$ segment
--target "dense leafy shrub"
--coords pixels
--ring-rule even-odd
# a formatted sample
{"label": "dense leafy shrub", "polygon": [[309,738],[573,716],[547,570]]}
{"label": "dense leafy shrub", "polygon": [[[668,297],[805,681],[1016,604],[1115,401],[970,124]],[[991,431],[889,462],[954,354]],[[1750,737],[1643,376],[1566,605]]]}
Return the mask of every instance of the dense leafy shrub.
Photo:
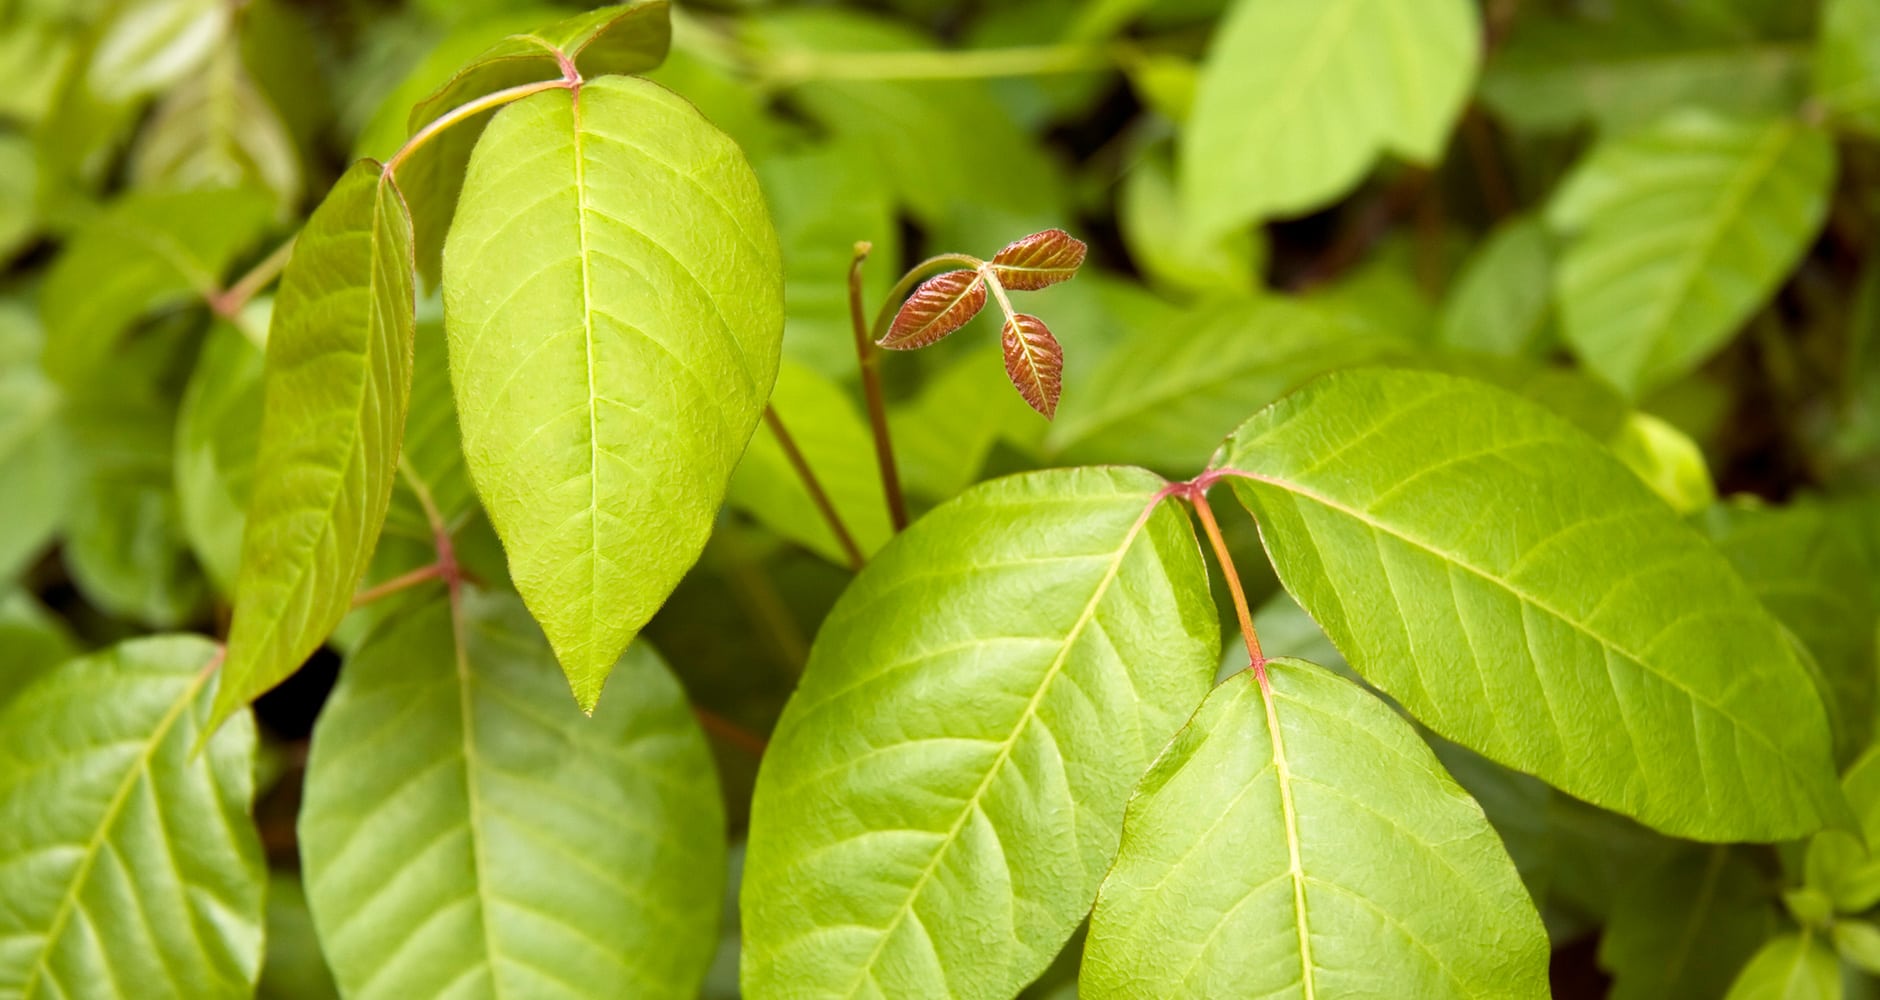
{"label": "dense leafy shrub", "polygon": [[558,6],[437,0],[24,0],[0,13],[0,997],[1427,997],[1871,996],[1880,968],[1880,751],[1872,750],[1880,606],[1880,253],[1880,1],[1120,0]]}

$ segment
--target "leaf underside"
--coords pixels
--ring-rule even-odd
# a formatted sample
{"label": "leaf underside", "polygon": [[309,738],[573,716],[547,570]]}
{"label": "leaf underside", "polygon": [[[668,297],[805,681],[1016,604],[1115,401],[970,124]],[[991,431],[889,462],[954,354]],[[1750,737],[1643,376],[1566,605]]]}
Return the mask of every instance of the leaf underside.
{"label": "leaf underside", "polygon": [[1333,638],[1354,668],[1440,734],[1589,801],[1679,836],[1712,840],[1778,840],[1810,832],[1846,813],[1834,776],[1824,713],[1795,647],[1722,557],[1597,442],[1536,405],[1479,383],[1433,373],[1372,369],[1328,375],[1251,419],[1227,442],[1225,464],[1253,478],[1235,478],[1234,493],[1253,513],[1282,582]]}
{"label": "leaf underside", "polygon": [[1154,763],[1130,804],[1117,861],[1102,886],[1086,946],[1079,995],[1089,998],[1275,996],[1546,997],[1549,947],[1545,931],[1509,856],[1478,805],[1448,776],[1411,725],[1361,687],[1301,660],[1267,662],[1272,691],[1270,702],[1250,669],[1225,680]]}
{"label": "leaf underside", "polygon": [[504,545],[516,588],[546,632],[580,705],[591,710],[616,659],[700,554],[734,467],[753,432],[777,372],[782,322],[779,250],[754,175],[739,149],[686,102],[644,80],[608,76],[567,91],[541,93],[505,107],[490,124],[471,159],[462,201],[444,252],[445,306],[451,373],[471,476]]}
{"label": "leaf underside", "polygon": [[1218,626],[1194,536],[1175,509],[1146,512],[1162,481],[1141,470],[1113,468],[1044,471],[985,483],[929,513],[880,552],[838,602],[819,634],[801,685],[787,707],[763,761],[754,800],[742,904],[745,945],[741,978],[747,996],[1008,998],[1046,967],[1087,911],[1115,849],[1123,808],[1134,780],[1204,694],[1218,650]]}

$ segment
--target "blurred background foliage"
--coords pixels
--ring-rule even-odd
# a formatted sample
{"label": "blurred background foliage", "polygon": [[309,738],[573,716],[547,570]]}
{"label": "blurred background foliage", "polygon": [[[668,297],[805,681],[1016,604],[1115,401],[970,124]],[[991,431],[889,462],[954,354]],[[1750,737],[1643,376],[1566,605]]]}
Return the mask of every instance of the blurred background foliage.
{"label": "blurred background foliage", "polygon": [[[871,310],[903,266],[937,251],[988,254],[1019,235],[1059,225],[1092,244],[1091,265],[1034,301],[1066,346],[1064,403],[1055,424],[1041,421],[1004,384],[989,323],[886,365],[895,448],[918,508],[991,475],[1054,464],[1128,462],[1188,477],[1243,417],[1318,372],[1376,360],[1468,371],[1555,406],[1607,443],[1719,543],[1814,656],[1849,761],[1873,732],[1876,613],[1880,600],[1880,253],[1880,2],[1860,0],[1482,0],[1472,24],[1448,25],[1409,2],[1322,45],[1314,15],[1245,0],[918,0],[809,3],[721,0],[677,7],[674,52],[652,77],[690,99],[743,146],[761,177],[784,248],[789,318],[775,403],[866,551],[890,535],[857,388],[844,285],[853,243],[873,242],[866,283]],[[0,697],[19,668],[151,630],[224,631],[255,439],[269,296],[253,293],[306,213],[354,155],[389,156],[409,133],[409,109],[495,39],[563,17],[567,7],[499,0],[0,0]],[[1445,762],[1484,802],[1549,919],[1560,996],[1720,996],[1749,955],[1785,925],[1820,923],[1801,847],[1775,852],[1674,843],[1445,745]],[[647,631],[682,678],[717,745],[735,843],[761,748],[822,617],[850,574],[774,439],[759,432],[706,556]],[[337,667],[326,652],[258,707],[269,749],[257,812],[275,868],[264,997],[328,994],[297,883],[293,820],[308,731]],[[422,291],[419,357],[414,451],[456,463],[434,285]],[[373,574],[381,579],[428,559],[428,527],[401,497]],[[1308,653],[1325,640],[1282,594],[1260,612],[1268,651]],[[1880,948],[1854,931],[1836,935],[1848,989],[1866,996]],[[485,580],[503,579],[502,555],[486,525],[468,524],[464,558]],[[1250,523],[1232,537],[1256,590],[1276,594]],[[708,992],[735,996],[735,905]],[[1076,945],[1033,993],[1071,997]],[[460,468],[447,507],[474,512]]]}

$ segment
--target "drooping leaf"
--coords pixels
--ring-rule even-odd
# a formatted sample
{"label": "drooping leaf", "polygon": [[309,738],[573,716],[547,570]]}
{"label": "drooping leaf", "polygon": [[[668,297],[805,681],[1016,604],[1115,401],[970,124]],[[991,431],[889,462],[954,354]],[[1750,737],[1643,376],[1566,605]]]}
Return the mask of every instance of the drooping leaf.
{"label": "drooping leaf", "polygon": [[174,473],[182,526],[197,559],[222,594],[234,594],[263,407],[264,353],[230,324],[217,324],[204,343],[182,399],[176,427]]}
{"label": "drooping leaf", "polygon": [[1846,816],[1835,780],[1826,718],[1792,642],[1722,557],[1598,443],[1535,404],[1476,382],[1433,373],[1376,369],[1328,375],[1249,420],[1227,441],[1224,465],[1244,472],[1233,480],[1234,493],[1253,514],[1282,582],[1333,638],[1354,668],[1439,734],[1587,800],[1681,837],[1712,840],[1787,839]]}
{"label": "drooping leaf", "polygon": [[1553,280],[1554,250],[1550,236],[1539,219],[1526,217],[1500,225],[1480,245],[1463,268],[1438,318],[1437,340],[1446,347],[1513,357],[1533,357],[1545,351],[1553,333]]}
{"label": "drooping leaf", "polygon": [[1281,299],[1225,300],[1201,304],[1172,320],[1135,331],[1088,379],[1077,383],[1061,415],[1046,436],[1045,449],[1060,461],[1138,463],[1176,475],[1190,475],[1205,462],[1224,434],[1249,413],[1318,374],[1354,364],[1370,363],[1403,351],[1407,346],[1393,339],[1356,333],[1310,308]]}
{"label": "drooping leaf", "polygon": [[1820,41],[1815,51],[1813,93],[1842,123],[1869,136],[1880,136],[1880,3],[1875,0],[1827,0],[1821,15]]}
{"label": "drooping leaf", "polygon": [[1001,330],[1001,342],[1007,376],[1025,401],[1048,420],[1055,415],[1062,388],[1063,348],[1038,316],[1015,314],[1004,323]]}
{"label": "drooping leaf", "polygon": [[1684,374],[1715,352],[1774,291],[1819,230],[1827,208],[1835,168],[1833,145],[1823,132],[1792,120],[1745,122],[1686,112],[1598,146],[1564,183],[1548,208],[1548,224],[1567,237],[1555,283],[1565,338],[1583,363],[1634,397]]}
{"label": "drooping leaf", "polygon": [[1359,686],[1303,661],[1274,660],[1266,665],[1273,692],[1267,697],[1250,669],[1227,679],[1151,766],[1130,803],[1117,862],[1103,883],[1092,919],[1079,989],[1085,998],[1283,996],[1547,997],[1548,943],[1538,916],[1504,848],[1478,806],[1447,774],[1410,725]]}
{"label": "drooping leaf", "polygon": [[1619,896],[1600,939],[1599,962],[1614,978],[1612,1000],[1711,1000],[1724,994],[1746,960],[1778,927],[1765,877],[1737,851],[1721,845],[1701,849],[1686,849],[1673,859],[1642,871]]}
{"label": "drooping leaf", "polygon": [[[864,556],[873,553],[893,534],[868,426],[844,388],[787,359],[782,363],[770,403]],[[758,430],[730,482],[726,501],[784,537],[804,545],[835,564],[847,565],[847,556],[784,451],[772,427]]]}
{"label": "drooping leaf", "polygon": [[1858,542],[1861,519],[1874,517],[1875,506],[1803,500],[1778,509],[1740,500],[1712,508],[1704,518],[1705,530],[1767,609],[1807,646],[1821,669],[1831,697],[1823,698],[1836,722],[1838,757],[1846,761],[1869,744],[1875,708],[1875,628],[1880,619],[1880,567],[1872,563],[1873,554]]}
{"label": "drooping leaf", "polygon": [[933,344],[959,329],[979,313],[986,303],[989,292],[983,275],[978,269],[949,271],[923,281],[899,308],[887,332],[877,343],[890,350],[914,350]]}
{"label": "drooping leaf", "polygon": [[246,188],[130,193],[84,225],[67,245],[41,286],[40,297],[46,328],[45,369],[67,385],[83,379],[107,359],[132,321],[157,309],[206,299],[218,290],[224,273],[237,254],[253,244],[267,226],[273,207],[267,196]]}
{"label": "drooping leaf", "polygon": [[[537,30],[509,35],[474,58],[432,93],[412,107],[405,122],[411,135],[459,106],[484,95],[511,87],[563,77],[563,58],[586,76],[639,73],[657,66],[664,59],[670,43],[668,0],[638,0],[630,3],[591,10]],[[398,169],[401,190],[407,193],[414,223],[415,251],[420,272],[432,286],[439,280],[438,260],[458,202],[469,158],[492,114],[484,112],[456,123],[421,146]]]}
{"label": "drooping leaf", "polygon": [[758,778],[742,902],[745,994],[976,998],[1009,997],[1047,966],[1089,907],[1114,851],[1124,805],[1135,779],[1206,691],[1218,647],[1218,626],[1194,536],[1174,509],[1149,510],[1161,480],[1140,470],[1111,468],[1044,471],[985,483],[927,514],[877,554],[824,621],[802,681],[775,731]]}
{"label": "drooping leaf", "polygon": [[7,512],[0,519],[0,580],[10,580],[48,543],[66,517],[74,472],[60,417],[62,402],[58,389],[40,373],[42,336],[31,310],[12,303],[0,303],[0,511]]}
{"label": "drooping leaf", "polygon": [[1178,159],[1180,186],[1188,226],[1207,232],[1224,231],[1256,219],[1300,214],[1321,206],[1354,188],[1380,154],[1389,152],[1424,165],[1436,161],[1472,84],[1482,53],[1477,6],[1464,0],[1332,0],[1304,5],[1281,0],[1237,0],[1216,32],[1204,64],[1191,118],[1181,136]]}
{"label": "drooping leaf", "polygon": [[134,640],[50,670],[0,708],[0,900],[0,992],[16,997],[102,997],[245,998],[251,996],[261,960],[264,871],[259,840],[250,817],[256,733],[248,715],[216,731],[201,754],[191,754],[197,739],[209,735],[215,647],[197,636],[167,636]]}
{"label": "drooping leaf", "polygon": [[1843,994],[1840,964],[1831,948],[1809,931],[1785,934],[1768,942],[1756,953],[1730,988],[1725,1000],[1840,1000]]}
{"label": "drooping leaf", "polygon": [[991,261],[993,274],[1007,289],[1035,290],[1072,279],[1087,255],[1087,245],[1060,229],[1049,229],[1032,234],[1011,243],[997,253]]}
{"label": "drooping leaf", "polygon": [[396,472],[410,391],[415,317],[410,220],[398,188],[373,160],[360,160],[341,178],[301,231],[277,295],[268,339],[260,432],[237,579],[224,680],[216,697],[221,716],[281,682],[321,645],[346,612],[384,524]]}
{"label": "drooping leaf", "polygon": [[362,999],[449,995],[580,998],[611,991],[649,998],[694,996],[716,938],[724,844],[723,817],[709,751],[678,686],[651,648],[637,643],[618,666],[627,691],[587,719],[569,703],[546,644],[515,598],[469,590],[458,622],[448,602],[437,599],[381,626],[348,661],[314,732],[299,828],[309,902],[329,961],[346,996]]}
{"label": "drooping leaf", "polygon": [[730,476],[757,423],[778,365],[783,314],[779,251],[755,177],[737,147],[680,99],[650,82],[605,76],[581,86],[574,102],[562,91],[534,95],[500,111],[477,146],[445,251],[444,284],[451,371],[469,469],[505,547],[516,587],[546,631],[581,706],[592,709],[614,661],[700,553]]}
{"label": "drooping leaf", "polygon": [[[1760,25],[1744,11],[1755,3],[1707,2],[1580,5],[1554,11],[1525,10],[1484,71],[1481,90],[1483,100],[1504,121],[1525,131],[1559,131],[1590,121],[1611,135],[1647,124],[1675,110],[1696,107],[1727,114],[1752,115],[1788,113],[1804,95],[1809,48],[1807,39],[1780,25]],[[1765,4],[1767,8],[1801,10],[1793,4]]]}

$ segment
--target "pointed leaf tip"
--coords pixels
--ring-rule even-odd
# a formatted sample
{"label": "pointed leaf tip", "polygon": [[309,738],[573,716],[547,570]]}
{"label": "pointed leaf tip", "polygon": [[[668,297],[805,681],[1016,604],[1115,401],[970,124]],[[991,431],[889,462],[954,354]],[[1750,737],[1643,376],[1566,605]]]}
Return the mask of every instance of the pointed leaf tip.
{"label": "pointed leaf tip", "polygon": [[962,327],[985,306],[988,288],[979,270],[955,270],[931,278],[919,285],[902,306],[893,321],[887,334],[878,342],[879,346],[894,350],[915,350],[934,343]]}
{"label": "pointed leaf tip", "polygon": [[1053,418],[1061,395],[1062,347],[1039,317],[1026,314],[1016,314],[1003,325],[1001,337],[1006,369],[1009,378],[1026,402],[1047,419]]}
{"label": "pointed leaf tip", "polygon": [[1019,290],[1036,290],[1071,279],[1084,261],[1087,253],[1087,245],[1060,229],[1053,228],[1032,234],[1010,244],[996,255],[992,262],[995,275],[1007,288]]}

